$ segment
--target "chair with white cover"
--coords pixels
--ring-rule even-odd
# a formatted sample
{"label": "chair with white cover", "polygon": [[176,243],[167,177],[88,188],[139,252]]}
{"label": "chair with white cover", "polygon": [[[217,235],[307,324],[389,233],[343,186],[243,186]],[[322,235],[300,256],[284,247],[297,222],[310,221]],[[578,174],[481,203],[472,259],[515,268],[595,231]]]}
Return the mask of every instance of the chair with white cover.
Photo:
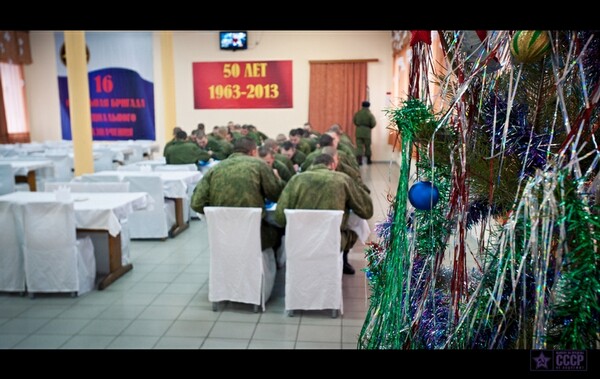
{"label": "chair with white cover", "polygon": [[13,170],[11,164],[0,164],[0,195],[2,195],[10,193],[15,192],[15,178]]}
{"label": "chair with white cover", "polygon": [[104,148],[94,148],[93,152],[98,154],[98,157],[94,159],[94,172],[107,171],[114,170],[115,164],[113,161],[115,154],[112,150]]}
{"label": "chair with white cover", "polygon": [[124,165],[121,165],[117,166],[117,171],[142,171],[142,169],[140,165],[136,164],[128,164]]}
{"label": "chair with white cover", "polygon": [[20,236],[22,232],[18,230],[18,223],[13,209],[19,205],[5,201],[0,201],[0,238],[2,245],[0,249],[0,291],[25,293],[25,273]]}
{"label": "chair with white cover", "polygon": [[294,310],[312,310],[331,309],[333,318],[338,317],[338,310],[343,313],[342,279],[343,265],[343,255],[341,251],[341,237],[340,228],[343,217],[343,211],[337,210],[323,210],[285,209],[286,225],[285,240],[286,262],[285,295],[285,308],[288,315],[292,316]]}
{"label": "chair with white cover", "polygon": [[154,167],[154,171],[198,171],[198,167],[197,165],[192,163],[193,164],[175,164],[155,165]]}
{"label": "chair with white cover", "polygon": [[276,265],[273,249],[261,250],[261,208],[239,207],[214,207],[210,206],[204,208],[207,222],[210,257],[209,286],[208,300],[213,303],[213,311],[217,310],[219,301],[229,301],[245,303],[254,305],[254,311],[257,312],[260,305],[265,312],[265,304],[272,292],[276,274]]}
{"label": "chair with white cover", "polygon": [[31,202],[23,205],[23,220],[24,236],[23,249],[26,283],[27,289],[31,297],[36,293],[59,292],[69,292],[73,295],[81,295],[93,289],[95,285],[96,269],[94,251],[92,242],[89,238],[77,239],[74,206],[72,202]]}
{"label": "chair with white cover", "polygon": [[[72,193],[112,193],[129,192],[130,182],[88,182],[82,181],[80,182],[57,182],[45,183],[45,192],[50,192],[55,191],[62,187],[68,187]],[[130,263],[130,240],[129,223],[127,218],[120,218],[119,221],[121,225],[121,241],[122,263],[124,265]],[[108,256],[108,242],[102,233],[87,231],[89,232],[78,232],[79,236],[87,235],[92,239],[96,252],[96,256]],[[106,274],[110,272],[108,267],[104,268],[100,271],[100,264],[97,260],[97,268],[99,273]]]}
{"label": "chair with white cover", "polygon": [[128,216],[130,234],[131,238],[138,239],[165,239],[169,236],[169,232],[176,223],[175,208],[175,204],[174,200],[164,198],[163,182],[161,178],[153,175],[143,176],[128,176],[124,179],[130,183],[130,192],[147,192],[154,201],[152,209],[136,210]]}

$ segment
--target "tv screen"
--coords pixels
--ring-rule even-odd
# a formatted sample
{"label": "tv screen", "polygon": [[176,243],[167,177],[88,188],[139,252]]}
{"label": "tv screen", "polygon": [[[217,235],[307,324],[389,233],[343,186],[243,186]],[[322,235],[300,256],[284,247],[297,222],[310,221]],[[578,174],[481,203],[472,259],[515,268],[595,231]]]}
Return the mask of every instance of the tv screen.
{"label": "tv screen", "polygon": [[224,31],[220,33],[220,48],[223,50],[230,50],[247,49],[247,32],[243,31]]}

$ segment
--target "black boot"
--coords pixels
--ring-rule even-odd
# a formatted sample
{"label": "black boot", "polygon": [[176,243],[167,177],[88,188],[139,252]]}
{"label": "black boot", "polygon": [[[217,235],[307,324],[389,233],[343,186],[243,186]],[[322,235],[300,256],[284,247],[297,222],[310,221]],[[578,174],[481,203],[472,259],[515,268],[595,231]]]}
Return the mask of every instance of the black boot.
{"label": "black boot", "polygon": [[343,254],[343,273],[346,274],[353,275],[355,274],[355,270],[348,262],[348,257],[349,251],[344,251]]}
{"label": "black boot", "polygon": [[367,164],[370,165],[372,164],[371,156],[369,155],[367,155]]}
{"label": "black boot", "polygon": [[362,164],[362,156],[357,156],[357,161],[359,166],[363,165]]}

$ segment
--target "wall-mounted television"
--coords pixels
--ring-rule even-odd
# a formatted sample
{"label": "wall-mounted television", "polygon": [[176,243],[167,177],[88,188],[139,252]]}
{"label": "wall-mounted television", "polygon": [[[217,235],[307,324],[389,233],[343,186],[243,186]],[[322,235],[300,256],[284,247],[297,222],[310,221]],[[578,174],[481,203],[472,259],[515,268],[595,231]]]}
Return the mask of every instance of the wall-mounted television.
{"label": "wall-mounted television", "polygon": [[220,49],[225,50],[240,50],[247,49],[247,31],[221,31],[219,40],[220,42]]}

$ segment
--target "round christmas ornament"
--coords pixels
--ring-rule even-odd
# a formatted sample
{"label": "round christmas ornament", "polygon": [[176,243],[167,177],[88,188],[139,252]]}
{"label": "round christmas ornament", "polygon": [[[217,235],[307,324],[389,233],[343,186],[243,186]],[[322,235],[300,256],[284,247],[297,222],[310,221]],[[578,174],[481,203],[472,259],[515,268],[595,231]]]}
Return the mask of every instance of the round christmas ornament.
{"label": "round christmas ornament", "polygon": [[439,199],[439,191],[435,185],[428,181],[419,181],[414,184],[410,189],[408,195],[409,200],[412,205],[417,209],[422,210],[431,210],[437,203]]}
{"label": "round christmas ornament", "polygon": [[523,63],[530,63],[535,62],[542,58],[550,49],[550,40],[546,31],[517,31],[514,35],[510,44],[511,52],[516,61]]}

